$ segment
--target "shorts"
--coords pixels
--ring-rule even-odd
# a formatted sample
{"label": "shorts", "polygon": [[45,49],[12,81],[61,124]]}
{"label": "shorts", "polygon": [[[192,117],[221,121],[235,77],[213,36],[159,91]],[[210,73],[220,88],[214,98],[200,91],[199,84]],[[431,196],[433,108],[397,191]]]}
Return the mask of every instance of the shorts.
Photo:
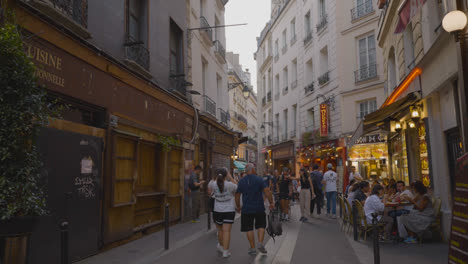
{"label": "shorts", "polygon": [[290,198],[289,193],[279,193],[279,200],[290,200]]}
{"label": "shorts", "polygon": [[223,225],[224,223],[229,224],[233,224],[234,222],[235,216],[235,212],[218,212],[214,211],[213,213],[213,217],[214,221],[217,225]]}
{"label": "shorts", "polygon": [[266,216],[265,212],[259,212],[261,213],[247,214],[241,214],[241,232],[244,232],[253,231],[254,227],[254,222],[255,224],[255,229],[261,229],[261,228],[265,229],[266,227]]}

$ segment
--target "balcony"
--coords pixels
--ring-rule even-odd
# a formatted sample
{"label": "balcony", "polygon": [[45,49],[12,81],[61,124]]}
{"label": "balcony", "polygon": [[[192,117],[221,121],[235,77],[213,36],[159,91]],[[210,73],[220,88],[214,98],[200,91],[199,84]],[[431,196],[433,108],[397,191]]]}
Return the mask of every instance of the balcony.
{"label": "balcony", "polygon": [[172,91],[173,92],[184,98],[188,97],[187,96],[186,90],[187,85],[187,81],[185,79],[185,74],[181,73],[173,72],[171,72],[169,76],[170,81],[171,85]]}
{"label": "balcony", "polygon": [[289,89],[287,85],[282,91],[283,96],[284,95],[287,94]]}
{"label": "balcony", "polygon": [[308,33],[307,31],[306,37],[304,39],[304,46],[305,46],[310,42],[312,41],[312,33],[310,30]]}
{"label": "balcony", "polygon": [[204,98],[204,111],[209,114],[216,118],[216,103],[209,97],[205,95]]}
{"label": "balcony", "polygon": [[149,66],[150,56],[148,49],[146,49],[144,42],[133,39],[131,36],[127,36],[127,39],[124,45],[125,49],[125,54],[127,61],[131,63],[129,64],[135,63],[147,71],[149,70]]}
{"label": "balcony", "polygon": [[51,18],[55,21],[59,22],[72,31],[80,36],[85,39],[91,38],[91,34],[87,31],[88,15],[88,0],[21,0],[21,1],[31,5]]}
{"label": "balcony", "polygon": [[295,130],[291,130],[290,134],[290,138],[292,139],[296,137],[296,130],[294,129]]}
{"label": "balcony", "polygon": [[310,84],[304,87],[305,92],[306,94],[310,92],[314,92],[314,82],[311,82]]}
{"label": "balcony", "polygon": [[327,24],[328,24],[327,15],[323,15],[321,18],[320,22],[316,25],[317,33],[319,33],[326,28]]}
{"label": "balcony", "polygon": [[246,125],[248,124],[247,120],[244,116],[240,114],[236,114],[236,116],[237,120],[246,124]]}
{"label": "balcony", "polygon": [[291,85],[292,89],[296,88],[298,84],[298,81],[296,80],[292,82]]}
{"label": "balcony", "polygon": [[355,83],[357,83],[373,79],[377,77],[377,65],[375,64],[368,65],[370,66],[365,65],[355,72]]}
{"label": "balcony", "polygon": [[266,104],[266,97],[263,97],[262,100],[262,105],[265,106]]}
{"label": "balcony", "polygon": [[284,142],[289,140],[287,131],[286,133],[283,134],[281,139],[283,143]]}
{"label": "balcony", "polygon": [[370,0],[368,0],[364,3],[359,5],[351,10],[351,15],[352,21],[354,21],[371,13],[374,11],[372,1]]}
{"label": "balcony", "polygon": [[220,108],[217,110],[219,110],[220,122],[225,125],[228,126],[228,117],[227,112]]}
{"label": "balcony", "polygon": [[322,86],[328,83],[329,81],[329,73],[327,70],[327,72],[318,77],[318,82],[320,86]]}
{"label": "balcony", "polygon": [[201,16],[200,19],[200,27],[204,29],[200,29],[200,31],[207,45],[211,47],[213,44],[213,30],[205,17]]}
{"label": "balcony", "polygon": [[286,45],[282,47],[282,54],[284,55],[287,51],[287,46]]}
{"label": "balcony", "polygon": [[279,143],[279,136],[275,136],[273,142],[275,144]]}
{"label": "balcony", "polygon": [[267,102],[271,102],[272,98],[272,94],[270,90],[267,94]]}
{"label": "balcony", "polygon": [[223,64],[227,63],[226,62],[226,52],[224,47],[220,41],[218,40],[217,39],[214,43],[215,49],[215,54],[220,62]]}
{"label": "balcony", "polygon": [[290,41],[290,45],[293,46],[297,40],[297,37],[295,33],[294,35],[291,39]]}

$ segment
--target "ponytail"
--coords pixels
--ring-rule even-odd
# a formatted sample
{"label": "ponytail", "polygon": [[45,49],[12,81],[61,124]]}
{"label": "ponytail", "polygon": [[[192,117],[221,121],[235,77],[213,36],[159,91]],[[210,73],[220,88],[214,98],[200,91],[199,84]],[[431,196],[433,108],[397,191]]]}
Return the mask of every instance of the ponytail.
{"label": "ponytail", "polygon": [[222,193],[224,192],[224,184],[225,178],[227,175],[227,169],[225,168],[221,168],[217,170],[217,180],[216,180],[218,188],[219,188],[221,194]]}

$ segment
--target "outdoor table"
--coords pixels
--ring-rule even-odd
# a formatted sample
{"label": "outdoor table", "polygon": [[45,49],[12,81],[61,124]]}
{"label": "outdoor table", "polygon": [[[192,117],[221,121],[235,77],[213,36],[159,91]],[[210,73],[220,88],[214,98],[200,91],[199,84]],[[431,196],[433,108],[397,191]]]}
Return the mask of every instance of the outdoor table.
{"label": "outdoor table", "polygon": [[395,228],[396,228],[397,235],[394,237],[394,241],[398,242],[399,235],[397,221],[397,211],[398,207],[402,207],[406,206],[411,205],[411,203],[406,201],[402,202],[389,202],[385,204],[385,207],[392,208],[394,213],[393,217],[392,217],[394,221],[393,226]]}

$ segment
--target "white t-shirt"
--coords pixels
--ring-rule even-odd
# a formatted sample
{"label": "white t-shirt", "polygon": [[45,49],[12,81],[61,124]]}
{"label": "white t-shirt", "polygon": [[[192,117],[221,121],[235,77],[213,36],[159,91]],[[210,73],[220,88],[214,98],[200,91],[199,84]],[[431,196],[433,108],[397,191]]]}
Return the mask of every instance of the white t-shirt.
{"label": "white t-shirt", "polygon": [[336,173],[333,171],[330,170],[325,173],[323,178],[326,183],[325,186],[325,192],[336,192],[337,190],[337,184],[336,186],[337,180],[337,173]]}
{"label": "white t-shirt", "polygon": [[351,172],[349,176],[349,180],[350,182],[353,178],[354,179],[355,176],[357,176],[362,179],[362,176],[358,173],[360,172],[354,172],[356,173]]}
{"label": "white t-shirt", "polygon": [[[414,196],[410,190],[404,190],[403,192],[398,195],[401,195],[399,196],[404,195],[408,197],[413,199],[414,197]],[[410,210],[414,208],[414,206],[412,205],[407,205],[409,206],[404,206],[403,209],[408,210]]]}
{"label": "white t-shirt", "polygon": [[223,193],[221,193],[216,181],[211,181],[208,187],[212,190],[213,194],[213,198],[215,198],[214,211],[217,212],[235,212],[235,194],[237,189],[237,185],[231,182],[227,181],[224,182],[224,188]]}
{"label": "white t-shirt", "polygon": [[[383,212],[385,208],[384,204],[377,195],[371,195],[366,199],[364,207],[364,211],[367,219],[367,224],[370,225],[372,224],[372,214],[377,212],[378,213]],[[380,220],[382,216],[380,214],[376,219]]]}

